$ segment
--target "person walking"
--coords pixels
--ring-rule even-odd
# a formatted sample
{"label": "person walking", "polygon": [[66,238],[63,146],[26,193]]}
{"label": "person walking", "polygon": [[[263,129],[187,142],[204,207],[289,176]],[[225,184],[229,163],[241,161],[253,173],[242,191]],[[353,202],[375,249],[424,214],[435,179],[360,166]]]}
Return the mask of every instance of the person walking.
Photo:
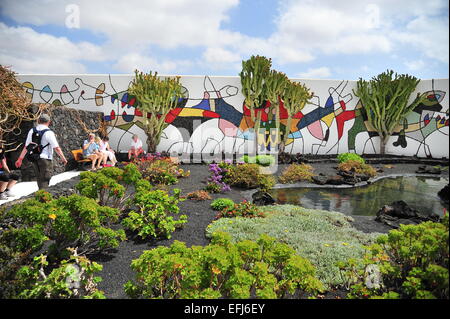
{"label": "person walking", "polygon": [[0,200],[6,200],[10,197],[15,197],[11,192],[13,186],[18,182],[19,176],[11,172],[8,167],[5,155],[5,150],[2,143],[0,143]]}
{"label": "person walking", "polygon": [[55,151],[61,159],[64,165],[66,165],[67,161],[59,145],[54,132],[49,129],[52,120],[48,114],[42,114],[38,119],[38,125],[34,128],[30,129],[28,133],[25,145],[15,164],[16,168],[20,168],[23,160],[29,149],[30,143],[35,143],[32,136],[38,134],[40,138],[40,144],[39,142],[40,153],[38,158],[34,161],[32,163],[36,176],[39,189],[47,189],[53,172],[53,152]]}

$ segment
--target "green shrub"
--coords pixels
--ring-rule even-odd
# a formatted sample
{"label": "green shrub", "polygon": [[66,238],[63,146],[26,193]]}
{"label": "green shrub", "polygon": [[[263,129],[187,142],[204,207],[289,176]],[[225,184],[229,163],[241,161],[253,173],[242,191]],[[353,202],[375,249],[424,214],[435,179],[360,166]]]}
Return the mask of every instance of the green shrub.
{"label": "green shrub", "polygon": [[305,164],[301,163],[303,164],[292,164],[287,167],[282,173],[279,179],[280,182],[284,184],[289,183],[294,183],[304,181],[312,181],[312,177],[315,176],[312,166]]}
{"label": "green shrub", "polygon": [[242,157],[242,161],[246,163],[255,164],[266,167],[271,165],[275,164],[276,160],[274,156],[270,155],[261,155],[251,156],[245,155]]}
{"label": "green shrub", "polygon": [[188,249],[184,243],[176,241],[169,247],[159,247],[145,252],[137,259],[133,260],[131,268],[138,273],[134,281],[129,281],[125,286],[126,293],[133,298],[153,298],[176,299],[195,298],[200,299],[237,298],[241,299],[253,297],[262,298],[281,298],[298,293],[317,294],[322,288],[321,282],[315,277],[315,269],[308,260],[295,254],[294,250],[287,245],[277,242],[272,238],[263,235],[256,241],[243,241],[235,244],[231,243],[229,235],[222,233],[217,233],[212,236],[212,242],[207,246],[194,246]]}
{"label": "green shrub", "polygon": [[370,177],[373,177],[377,175],[376,171],[371,165],[359,162],[360,161],[349,160],[338,165],[338,170],[346,172],[352,172],[358,174],[362,174],[366,175]]}
{"label": "green shrub", "polygon": [[57,255],[65,252],[68,247],[76,247],[83,251],[82,254],[89,253],[100,250],[117,247],[121,241],[125,240],[125,234],[123,230],[114,230],[109,228],[111,224],[117,222],[119,218],[119,211],[113,208],[101,206],[93,199],[75,194],[67,197],[61,197],[55,200],[51,198],[50,194],[43,192],[38,192],[35,199],[30,199],[21,204],[13,206],[3,217],[12,221],[12,226],[0,235],[0,244],[5,244],[16,252],[36,251],[42,247],[45,242],[50,240],[54,242],[50,247],[51,251]]}
{"label": "green shrub", "polygon": [[160,184],[165,185],[172,185],[178,183],[178,178],[185,177],[189,176],[190,172],[188,171],[186,172],[182,169],[174,162],[167,158],[168,159],[145,160],[137,163],[139,171],[140,171],[144,179],[148,180],[152,185],[156,185]]}
{"label": "green shrub", "polygon": [[[386,235],[380,236],[375,243],[369,247],[364,258],[354,259],[341,263],[340,266],[350,288],[349,298],[381,298],[392,299],[396,298],[409,299],[433,299],[438,298],[449,299],[449,227],[447,215],[441,223],[425,222],[418,225],[401,225],[398,230],[392,230]],[[368,265],[375,266],[379,269],[381,279],[378,285],[369,287],[366,283],[367,279],[367,269]]]}
{"label": "green shrub", "polygon": [[243,201],[243,202],[235,204],[232,205],[234,206],[228,206],[222,209],[218,215],[217,214],[216,218],[223,218],[244,217],[249,218],[260,217],[264,217],[264,215],[259,208],[259,207],[252,203],[247,201]]}
{"label": "green shrub", "polygon": [[211,207],[213,210],[220,211],[226,208],[234,207],[234,203],[235,204],[232,199],[226,198],[217,198],[219,199],[215,199],[211,204]]}
{"label": "green shrub", "polygon": [[97,284],[101,281],[101,277],[95,277],[94,274],[102,270],[102,266],[83,257],[75,254],[68,259],[55,266],[50,267],[46,256],[42,255],[34,258],[31,264],[21,267],[17,273],[15,283],[18,292],[13,298],[26,299],[63,299],[72,298],[95,299],[105,299],[103,292],[97,289]]}
{"label": "green shrub", "polygon": [[158,238],[159,237],[170,238],[175,229],[180,227],[188,221],[186,215],[181,215],[178,220],[175,220],[173,215],[175,215],[179,213],[178,203],[181,201],[179,189],[174,189],[173,196],[169,195],[166,191],[160,190],[137,192],[133,203],[137,206],[137,210],[133,210],[129,212],[127,217],[123,219],[122,223],[124,227],[138,233],[136,234],[144,239],[150,237]]}
{"label": "green shrub", "polygon": [[350,222],[352,218],[337,212],[313,210],[291,205],[261,206],[266,218],[231,218],[218,219],[208,226],[206,232],[208,238],[215,232],[222,231],[230,234],[234,242],[245,240],[255,240],[262,234],[266,234],[289,245],[296,250],[298,254],[310,260],[317,269],[317,276],[326,286],[331,287],[343,285],[345,281],[341,276],[337,263],[352,258],[362,258],[365,252],[364,246],[373,243],[377,234],[369,234],[363,233],[353,228]]}
{"label": "green shrub", "polygon": [[228,169],[225,175],[224,182],[232,186],[248,189],[259,188],[263,191],[270,190],[275,184],[275,180],[273,176],[269,175],[261,174],[258,164],[249,164],[244,164],[232,166]]}
{"label": "green shrub", "polygon": [[355,153],[342,153],[337,156],[339,163],[344,163],[350,161],[357,161],[363,164],[365,163],[365,160],[359,155]]}
{"label": "green shrub", "polygon": [[[128,190],[130,186],[140,187],[144,187],[142,180],[142,176],[134,164],[128,164],[123,170],[116,167],[108,167],[96,172],[84,172],[80,173],[80,182],[75,187],[81,195],[98,200],[99,204],[103,206],[108,206],[121,209],[127,204],[127,201],[130,197]],[[146,189],[150,189],[150,185],[146,185]]]}

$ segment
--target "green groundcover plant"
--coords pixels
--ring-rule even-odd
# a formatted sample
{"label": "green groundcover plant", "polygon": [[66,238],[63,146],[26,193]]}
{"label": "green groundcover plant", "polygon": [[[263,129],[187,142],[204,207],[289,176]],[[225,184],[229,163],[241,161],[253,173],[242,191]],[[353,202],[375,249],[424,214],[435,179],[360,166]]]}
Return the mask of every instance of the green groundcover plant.
{"label": "green groundcover plant", "polygon": [[[122,209],[126,206],[127,202],[131,195],[132,194],[128,191],[131,186],[137,187],[141,187],[145,184],[142,179],[142,175],[134,164],[129,164],[123,169],[115,167],[108,167],[96,172],[82,172],[80,175],[80,182],[75,187],[81,195],[97,200],[100,205]],[[151,186],[147,185],[147,189]]]}
{"label": "green groundcover plant", "polygon": [[341,213],[317,210],[311,210],[292,205],[264,206],[265,218],[228,218],[218,219],[208,226],[206,231],[207,237],[211,237],[213,233],[220,231],[230,233],[233,242],[245,240],[255,240],[262,234],[266,234],[294,248],[298,254],[310,260],[317,269],[317,277],[329,288],[346,284],[336,263],[353,258],[362,258],[365,253],[364,245],[372,244],[378,234],[369,234],[358,231],[350,224],[351,218]]}
{"label": "green groundcover plant", "polygon": [[338,164],[338,170],[349,173],[349,172],[358,174],[362,174],[366,175],[370,177],[373,177],[377,175],[377,172],[375,168],[368,164],[355,160],[349,160]]}
{"label": "green groundcover plant", "polygon": [[394,299],[434,299],[438,298],[449,299],[449,220],[447,215],[441,223],[425,222],[418,225],[401,225],[398,230],[392,230],[387,234],[377,238],[376,243],[367,248],[367,253],[363,258],[351,259],[339,265],[347,284],[350,288],[349,298]]}
{"label": "green groundcover plant", "polygon": [[146,251],[137,259],[133,260],[131,267],[137,274],[135,280],[128,282],[125,286],[126,293],[133,298],[160,298],[171,299],[200,298],[205,299],[228,298],[281,298],[291,295],[306,294],[315,295],[323,289],[322,284],[315,276],[315,270],[312,264],[306,259],[296,255],[294,250],[287,245],[279,242],[268,236],[262,235],[255,241],[248,240],[232,243],[229,234],[219,232],[212,235],[212,243],[204,247],[198,246],[186,247],[185,243],[176,241],[169,247],[160,247]]}
{"label": "green groundcover plant", "polygon": [[187,215],[180,215],[178,219],[173,218],[179,213],[178,203],[183,200],[180,196],[180,189],[173,189],[173,196],[163,190],[155,190],[151,191],[143,190],[136,193],[133,203],[137,208],[128,213],[127,217],[123,219],[122,224],[125,228],[135,232],[143,239],[150,237],[156,238],[160,237],[165,238],[171,238],[171,234],[178,228],[187,222]]}
{"label": "green groundcover plant", "polygon": [[138,168],[143,178],[149,181],[153,185],[172,185],[178,183],[178,179],[183,177],[187,177],[190,175],[190,171],[185,171],[180,168],[178,164],[173,162],[170,158],[165,158],[161,159],[145,160],[137,162]]}
{"label": "green groundcover plant", "polygon": [[211,207],[213,210],[220,211],[226,208],[228,208],[233,207],[235,203],[234,202],[232,199],[226,198],[217,198],[219,199],[215,199],[211,204]]}
{"label": "green groundcover plant", "polygon": [[312,177],[316,175],[313,172],[313,168],[311,165],[305,164],[298,164],[294,163],[294,164],[289,165],[282,173],[279,179],[280,183],[286,184],[289,183],[294,183],[304,181],[312,181]]}
{"label": "green groundcover plant", "polygon": [[339,163],[342,163],[350,161],[357,161],[364,164],[365,162],[365,160],[359,155],[355,153],[342,153],[337,156]]}
{"label": "green groundcover plant", "polygon": [[266,175],[261,173],[260,169],[258,164],[245,163],[243,164],[233,165],[228,168],[228,170],[224,176],[224,182],[232,186],[247,189],[251,189],[258,188],[263,191],[267,191],[271,189],[275,184],[275,178],[271,175]]}
{"label": "green groundcover plant", "polygon": [[264,213],[260,209],[259,207],[252,203],[245,200],[241,202],[233,204],[233,206],[227,206],[220,211],[216,218],[224,218],[243,217],[247,218],[264,217]]}
{"label": "green groundcover plant", "polygon": [[253,156],[245,155],[242,157],[242,161],[246,163],[257,164],[261,166],[269,166],[275,164],[276,160],[274,156],[270,155],[259,155]]}
{"label": "green groundcover plant", "polygon": [[102,270],[102,266],[82,256],[78,256],[73,249],[72,254],[67,260],[63,260],[57,265],[49,265],[47,256],[41,255],[34,258],[31,264],[21,267],[17,273],[15,281],[15,285],[18,292],[14,297],[21,299],[66,299],[71,298],[94,299],[104,299],[105,297],[102,291],[97,289],[97,284],[101,281],[100,277],[93,275]]}
{"label": "green groundcover plant", "polygon": [[80,249],[80,254],[91,253],[105,249],[117,247],[121,241],[125,240],[125,234],[123,230],[114,230],[110,228],[112,224],[117,222],[119,218],[119,211],[114,208],[99,205],[95,200],[75,194],[70,196],[53,199],[51,195],[44,191],[38,191],[34,199],[30,199],[21,204],[15,205],[1,217],[9,221],[10,227],[0,235],[0,244],[4,244],[16,251],[22,252],[39,250],[46,242],[51,241],[49,251],[57,256],[64,255],[68,247],[76,247]]}

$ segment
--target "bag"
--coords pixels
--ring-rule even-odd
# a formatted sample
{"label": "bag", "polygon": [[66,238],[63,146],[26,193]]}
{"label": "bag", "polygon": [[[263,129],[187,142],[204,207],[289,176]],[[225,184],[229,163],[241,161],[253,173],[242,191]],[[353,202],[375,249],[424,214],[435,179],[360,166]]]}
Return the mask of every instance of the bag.
{"label": "bag", "polygon": [[44,148],[48,146],[51,143],[48,143],[44,146],[41,145],[41,141],[44,134],[48,131],[50,131],[50,129],[46,129],[39,131],[35,128],[33,128],[32,138],[32,142],[27,146],[27,152],[25,156],[29,162],[37,162],[40,158],[40,156]]}

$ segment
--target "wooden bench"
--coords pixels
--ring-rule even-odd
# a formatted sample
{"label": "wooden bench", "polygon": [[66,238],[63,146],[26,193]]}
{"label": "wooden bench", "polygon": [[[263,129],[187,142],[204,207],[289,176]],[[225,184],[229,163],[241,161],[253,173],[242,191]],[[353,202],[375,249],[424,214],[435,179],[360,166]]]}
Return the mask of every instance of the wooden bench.
{"label": "wooden bench", "polygon": [[71,152],[74,158],[78,165],[78,168],[84,169],[84,164],[91,162],[92,160],[88,158],[84,158],[82,149],[78,149],[76,150],[72,150]]}

